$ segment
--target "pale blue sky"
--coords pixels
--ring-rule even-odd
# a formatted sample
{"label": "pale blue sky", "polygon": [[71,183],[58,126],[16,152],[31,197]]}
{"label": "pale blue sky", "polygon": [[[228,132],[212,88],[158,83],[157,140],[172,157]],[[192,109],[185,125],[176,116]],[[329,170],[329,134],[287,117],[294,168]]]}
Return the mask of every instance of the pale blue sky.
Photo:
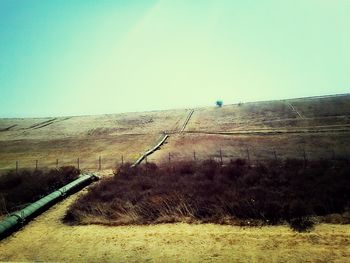
{"label": "pale blue sky", "polygon": [[154,110],[211,105],[219,98],[227,103],[343,93],[350,93],[350,0],[244,0],[210,1],[200,0],[156,1],[126,0],[122,1],[52,0],[0,0],[0,117],[56,116]]}

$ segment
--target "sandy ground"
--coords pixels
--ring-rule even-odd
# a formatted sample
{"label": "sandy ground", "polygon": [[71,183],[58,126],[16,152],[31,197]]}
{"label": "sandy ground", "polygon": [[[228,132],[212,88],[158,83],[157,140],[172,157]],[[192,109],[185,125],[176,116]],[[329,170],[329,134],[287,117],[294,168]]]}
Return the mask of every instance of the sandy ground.
{"label": "sandy ground", "polygon": [[73,196],[69,197],[32,221],[24,228],[0,242],[0,261],[31,261],[90,262],[347,262],[350,257],[350,226],[331,225],[325,224],[318,225],[315,230],[310,233],[301,234],[292,232],[287,226],[280,226],[256,228],[244,228],[236,226],[227,226],[208,224],[201,225],[177,224],[168,224],[145,226],[126,226],[110,227],[98,225],[78,226],[67,226],[60,222],[67,208],[82,192]]}

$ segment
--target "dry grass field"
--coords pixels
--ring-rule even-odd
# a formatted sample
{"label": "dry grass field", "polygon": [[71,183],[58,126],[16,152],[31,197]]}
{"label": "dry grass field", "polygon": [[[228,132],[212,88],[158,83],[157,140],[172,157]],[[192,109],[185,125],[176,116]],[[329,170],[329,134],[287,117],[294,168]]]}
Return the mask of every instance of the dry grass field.
{"label": "dry grass field", "polygon": [[231,159],[242,158],[248,158],[247,148],[248,150],[250,159],[253,161],[275,158],[274,151],[277,158],[292,158],[303,159],[304,149],[308,159],[348,158],[350,155],[349,144],[350,146],[350,131],[348,132],[340,132],[291,134],[273,134],[269,135],[247,134],[230,135],[208,134],[189,134],[175,135],[171,136],[167,143],[163,146],[161,151],[156,152],[150,156],[149,160],[156,162],[169,162],[169,155],[172,161],[178,160],[181,161],[194,158],[194,151],[197,160],[202,160],[211,158],[219,160],[221,148],[223,160],[227,162]]}
{"label": "dry grass field", "polygon": [[116,164],[121,162],[121,154],[125,161],[134,161],[146,150],[156,144],[164,132],[172,134],[162,151],[157,152],[149,158],[156,162],[168,160],[169,154],[178,159],[192,158],[195,150],[198,158],[216,158],[221,147],[225,159],[242,157],[247,158],[247,147],[252,160],[259,159],[274,158],[274,150],[279,158],[302,158],[304,149],[309,159],[326,158],[348,158],[350,154],[348,147],[350,138],[350,95],[311,98],[264,102],[255,102],[223,106],[222,108],[213,107],[199,108],[195,110],[183,133],[178,133],[190,110],[176,110],[105,115],[31,119],[0,119],[0,170],[13,169],[17,160],[22,168],[33,168],[37,159],[40,167],[55,167],[57,158],[60,165],[76,165],[79,157],[81,169],[95,170],[98,166],[98,157],[102,156],[102,169],[112,169]]}
{"label": "dry grass field", "polygon": [[[169,162],[169,152],[172,160],[193,158],[194,150],[198,159],[219,158],[219,151],[221,147],[224,161],[240,157],[247,158],[247,148],[252,161],[274,157],[274,150],[278,158],[303,158],[303,151],[309,159],[328,158],[350,158],[350,95],[331,97],[297,99],[282,101],[247,103],[239,105],[228,105],[221,108],[196,108],[183,133],[179,132],[190,110],[182,110],[75,117],[31,119],[0,119],[0,170],[14,169],[16,160],[20,161],[20,167],[34,168],[37,158],[41,167],[54,167],[57,157],[61,164],[74,164],[79,156],[82,169],[96,170],[98,166],[98,157],[102,155],[103,165],[102,177],[111,175],[111,170],[120,160],[122,153],[125,161],[134,161],[161,138],[164,131],[170,134],[169,140],[147,160],[158,162]],[[100,225],[70,226],[63,224],[62,219],[69,207],[85,190],[60,202],[27,224],[23,229],[0,241],[0,261],[124,262],[287,262],[348,262],[350,257],[350,225],[318,224],[311,233],[295,233],[287,226],[244,227],[207,224],[187,224],[183,223],[142,226],[125,226],[111,227]]]}
{"label": "dry grass field", "polygon": [[220,108],[215,107],[196,109],[188,126],[186,131],[191,132],[244,132],[263,131],[267,132],[286,131],[309,131],[338,130],[350,129],[350,95],[339,96],[319,98],[310,98],[260,102],[251,102],[224,106]]}
{"label": "dry grass field", "polygon": [[[350,224],[350,213],[349,209],[350,201],[350,162],[346,160],[336,160],[308,161],[289,159],[283,162],[272,160],[254,166],[248,164],[247,160],[239,159],[222,164],[212,160],[165,163],[159,166],[153,163],[141,164],[135,167],[126,164],[119,167],[114,173],[113,177],[105,178],[91,187],[88,193],[84,195],[71,205],[67,211],[63,221],[70,225],[81,225],[98,224],[118,226],[123,225],[145,225],[165,223],[209,223],[248,226],[279,225],[287,223],[294,231],[304,232],[312,229],[315,223],[326,222]],[[336,220],[330,222],[331,217]]]}
{"label": "dry grass field", "polygon": [[281,101],[257,102],[229,105],[219,108],[215,107],[195,109],[191,119],[186,128],[184,133],[171,136],[166,145],[159,151],[152,155],[150,159],[156,162],[169,161],[169,153],[173,160],[182,160],[194,157],[192,152],[196,151],[196,159],[218,158],[220,149],[222,150],[223,159],[227,161],[232,158],[248,158],[247,148],[251,160],[258,160],[275,158],[275,151],[277,158],[304,158],[304,149],[308,159],[349,158],[350,154],[349,146],[350,142],[350,95],[334,96],[335,97],[297,99]]}
{"label": "dry grass field", "polygon": [[103,169],[113,168],[116,164],[121,162],[121,156],[124,155],[124,161],[134,161],[146,150],[156,144],[164,130],[175,131],[180,128],[187,115],[187,110],[173,110],[171,111],[164,111],[140,113],[114,114],[109,115],[56,118],[28,119],[0,119],[0,171],[6,169],[13,169],[18,159],[20,168],[35,168],[35,160],[39,161],[39,167],[56,167],[56,159],[59,159],[59,165],[77,165],[77,158],[80,158],[80,168],[85,169],[96,170],[98,166],[98,159],[101,155]]}

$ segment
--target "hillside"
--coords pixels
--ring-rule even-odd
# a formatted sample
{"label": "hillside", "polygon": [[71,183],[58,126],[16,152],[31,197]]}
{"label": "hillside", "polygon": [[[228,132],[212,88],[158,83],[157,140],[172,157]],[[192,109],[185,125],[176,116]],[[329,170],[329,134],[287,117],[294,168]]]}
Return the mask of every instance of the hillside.
{"label": "hillside", "polygon": [[192,158],[194,150],[197,158],[214,158],[219,156],[220,149],[225,160],[242,157],[246,158],[249,151],[249,158],[256,160],[272,158],[304,157],[304,151],[308,159],[331,158],[348,158],[350,154],[346,146],[350,144],[350,94],[334,96],[301,98],[297,99],[257,102],[250,102],[232,105],[226,105],[221,108],[214,107],[196,108],[193,113],[184,131],[180,132],[190,110],[177,110],[85,116],[27,119],[0,119],[0,170],[14,168],[17,159],[21,168],[33,168],[37,159],[40,167],[56,167],[56,159],[59,159],[59,165],[68,164],[75,164],[80,157],[80,168],[96,170],[98,166],[98,157],[102,157],[102,169],[109,169],[121,162],[121,154],[125,161],[133,162],[145,151],[157,143],[165,131],[171,135],[166,144],[149,158],[154,161],[168,161],[169,155],[177,160]]}
{"label": "hillside", "polygon": [[134,161],[144,151],[155,144],[165,130],[174,131],[178,130],[187,115],[187,110],[164,111],[139,113],[113,114],[107,115],[28,119],[0,119],[0,169],[14,169],[17,159],[21,168],[35,168],[35,160],[39,161],[39,167],[56,167],[56,159],[59,159],[59,165],[77,164],[77,158],[80,158],[80,168],[96,170],[98,166],[98,157],[102,157],[103,169],[115,167],[116,163],[120,163],[122,154],[125,161]]}
{"label": "hillside", "polygon": [[[219,158],[220,148],[225,162],[230,158],[249,157],[252,162],[266,159],[295,157],[312,159],[325,158],[340,159],[349,158],[350,132],[350,95],[246,103],[220,107],[195,108],[192,116],[190,109],[137,113],[113,114],[108,115],[30,119],[0,119],[0,171],[14,168],[17,159],[21,168],[35,168],[35,160],[39,160],[39,167],[55,167],[57,157],[60,165],[75,164],[79,156],[81,169],[98,170],[98,157],[102,156],[103,171],[98,172],[102,176],[112,176],[111,169],[124,157],[124,161],[135,161],[139,156],[158,142],[165,132],[171,135],[163,146],[148,157],[150,161],[166,162],[174,160],[193,159],[195,154],[196,159]],[[295,233],[286,226],[245,227],[211,224],[186,224],[182,223],[139,226],[120,226],[116,227],[100,225],[70,226],[62,222],[69,206],[88,193],[86,189],[57,204],[30,222],[22,229],[0,242],[0,261],[72,261],[76,262],[99,261],[181,262],[190,259],[194,262],[330,262],[345,262],[350,255],[349,246],[349,225],[318,224],[311,233]],[[187,116],[191,116],[186,126]]]}
{"label": "hillside", "polygon": [[222,108],[211,107],[195,109],[191,119],[186,128],[185,132],[181,134],[174,134],[166,145],[152,156],[153,161],[167,161],[170,153],[171,158],[179,160],[193,158],[194,152],[197,158],[203,159],[208,158],[219,158],[220,148],[224,161],[233,158],[247,158],[249,153],[250,160],[261,160],[275,158],[304,158],[304,151],[307,159],[334,158],[349,158],[350,154],[347,146],[350,142],[350,95],[342,95],[340,96],[317,97],[261,102],[254,102],[223,106]]}

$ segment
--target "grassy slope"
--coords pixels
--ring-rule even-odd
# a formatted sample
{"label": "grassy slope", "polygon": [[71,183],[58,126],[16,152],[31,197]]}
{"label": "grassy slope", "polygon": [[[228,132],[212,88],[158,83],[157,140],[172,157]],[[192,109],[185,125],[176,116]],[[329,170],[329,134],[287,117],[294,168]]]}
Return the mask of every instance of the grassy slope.
{"label": "grassy slope", "polygon": [[175,130],[179,129],[187,114],[187,110],[173,110],[169,111],[104,115],[98,116],[87,116],[63,118],[23,119],[0,119],[0,170],[14,168],[17,159],[20,163],[20,167],[34,167],[37,158],[41,167],[54,167],[58,158],[60,165],[76,164],[76,160],[79,156],[82,169],[96,169],[98,165],[98,156],[102,155],[104,168],[113,168],[116,162],[120,162],[122,153],[126,161],[135,161],[143,151],[155,144],[164,130]]}
{"label": "grassy slope", "polygon": [[261,159],[274,158],[274,150],[279,158],[303,158],[303,149],[305,149],[308,159],[331,158],[349,158],[350,154],[348,147],[350,143],[350,95],[334,97],[297,99],[282,101],[259,102],[245,103],[241,105],[228,105],[221,108],[206,108],[196,109],[184,133],[180,135],[173,135],[161,151],[155,153],[150,159],[157,162],[168,161],[169,152],[174,159],[181,160],[193,157],[193,151],[196,151],[197,158],[204,159],[218,157],[220,147],[225,159],[236,158],[247,158],[247,149],[248,147],[251,159]]}
{"label": "grassy slope", "polygon": [[[347,126],[349,129],[350,123],[350,95],[335,97],[313,98],[285,100],[279,101],[257,102],[245,103],[241,105],[228,105],[221,108],[204,108],[196,110],[190,123],[187,128],[187,131],[224,131],[228,132],[233,131],[271,130],[278,129],[283,130],[287,128],[304,129],[320,128],[325,126],[332,127],[336,125]],[[294,107],[294,112],[290,105]]]}
{"label": "grassy slope", "polygon": [[[173,134],[168,144],[160,151],[151,156],[152,161],[163,161],[168,159],[168,153],[179,159],[193,156],[193,151],[197,151],[197,156],[203,159],[217,156],[220,146],[227,159],[241,157],[246,157],[246,147],[250,148],[251,159],[272,158],[274,149],[281,158],[293,157],[300,158],[304,147],[309,158],[349,157],[350,153],[346,147],[349,143],[350,133],[350,95],[333,97],[297,99],[277,101],[245,103],[241,105],[228,105],[221,108],[211,107],[196,109],[183,134]],[[20,161],[20,167],[33,167],[37,158],[41,167],[54,167],[58,157],[60,165],[76,164],[76,160],[79,156],[82,169],[97,169],[98,156],[102,155],[104,168],[111,168],[124,156],[124,160],[133,161],[145,150],[156,143],[163,131],[176,132],[180,129],[189,111],[185,110],[173,110],[152,112],[116,114],[93,116],[29,119],[0,119],[0,170],[14,168],[16,160]],[[213,134],[206,134],[207,132],[216,133],[240,133],[231,135]]]}
{"label": "grassy slope", "polygon": [[[0,261],[78,261],[82,262],[93,261],[97,262],[108,261],[146,261],[151,259],[157,262],[191,260],[195,262],[211,261],[222,262],[228,261],[239,262],[345,262],[350,256],[350,229],[348,225],[317,225],[314,232],[302,234],[294,233],[286,226],[255,228],[244,229],[234,226],[206,225],[189,225],[185,224],[127,227],[108,227],[95,225],[85,226],[68,226],[61,223],[67,207],[79,196],[75,195],[60,203],[28,224],[23,230],[0,242]],[[75,117],[37,129],[26,129],[35,124],[46,120],[23,119],[0,120],[0,130],[18,124],[7,131],[0,132],[0,168],[10,168],[19,155],[29,166],[38,157],[54,159],[60,151],[71,159],[76,158],[76,152],[69,153],[79,147],[86,147],[85,154],[92,159],[100,154],[111,154],[119,156],[121,152],[128,153],[132,156],[144,151],[156,138],[163,129],[170,130],[175,126],[180,127],[187,114],[184,110],[179,112],[178,118],[169,112],[162,118],[157,118],[157,127],[148,124],[140,125],[140,119],[145,119],[145,115],[158,113],[142,113],[131,115],[116,115],[81,117]],[[305,119],[301,118],[282,103],[283,113],[267,114],[266,110],[260,110],[261,113],[251,114],[247,107],[246,114],[232,121],[233,113],[238,113],[238,105],[227,106],[219,110],[213,109],[204,109],[202,117],[197,110],[186,129],[191,130],[213,128],[217,131],[230,131],[236,129],[266,128],[270,129],[275,127],[286,129],[305,127],[315,123],[319,126],[326,125],[339,125],[342,129],[349,124],[350,95],[341,98],[342,102],[338,103],[339,97],[320,102],[309,115],[304,108],[308,109],[311,100],[296,100],[295,107]],[[184,150],[185,154],[177,152],[179,158],[191,155],[194,148],[202,154],[202,158],[213,154],[221,146],[232,149],[232,156],[235,151],[244,153],[245,145],[263,148],[274,146],[292,153],[295,145],[288,135],[273,136],[229,135],[173,135],[167,144],[150,157],[157,160],[167,160],[168,152],[176,153],[178,147]],[[320,135],[322,140],[315,136],[309,149],[313,149],[317,145],[335,145],[339,155],[349,156],[344,146],[349,145],[349,133],[344,131],[334,133],[317,133],[308,136]],[[121,127],[125,127],[124,134],[135,133],[143,133],[152,134],[138,140],[123,140]],[[122,116],[129,120],[130,125],[123,126],[119,123],[107,125],[108,120]],[[97,134],[108,137],[103,145],[93,141],[98,138]],[[327,112],[335,112],[334,116],[317,116],[321,109]],[[303,141],[307,137],[296,134],[295,141]],[[241,106],[255,105],[258,109],[262,103],[247,103]],[[115,143],[111,139],[120,138],[121,142]],[[63,140],[61,145],[51,139]],[[281,105],[281,102],[271,102],[271,105]],[[223,110],[220,119],[215,114]],[[92,139],[90,145],[86,141],[87,137]],[[104,130],[106,127],[119,130]],[[33,151],[33,146],[37,144],[37,150]],[[236,144],[240,145],[239,149],[234,149]],[[216,113],[209,116],[209,112]],[[331,111],[325,109],[336,109]]]}

